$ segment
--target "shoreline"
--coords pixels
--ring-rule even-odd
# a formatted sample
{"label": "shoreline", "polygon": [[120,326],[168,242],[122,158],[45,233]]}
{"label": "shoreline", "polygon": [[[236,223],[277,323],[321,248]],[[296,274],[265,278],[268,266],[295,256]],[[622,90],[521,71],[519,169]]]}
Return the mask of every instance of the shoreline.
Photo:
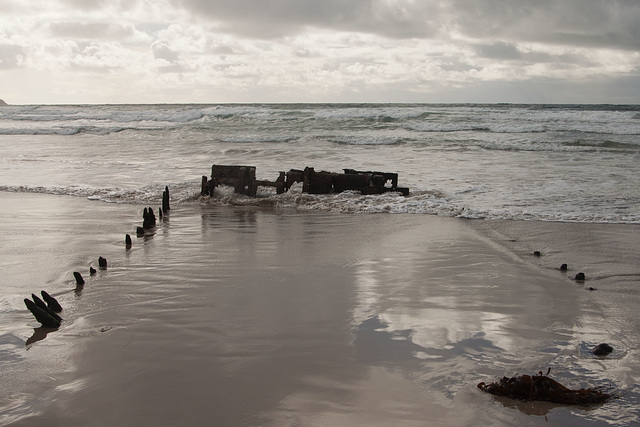
{"label": "shoreline", "polygon": [[[639,281],[633,265],[638,234],[636,226],[529,223],[481,223],[475,220],[407,215],[352,215],[305,212],[285,213],[263,208],[176,206],[150,237],[134,238],[135,226],[142,222],[142,205],[113,205],[66,197],[12,193],[0,220],[0,231],[7,244],[2,252],[2,269],[9,286],[2,295],[5,317],[2,334],[6,354],[1,380],[10,386],[0,397],[0,421],[15,425],[32,425],[45,420],[102,425],[214,420],[221,425],[305,425],[366,423],[371,425],[452,423],[465,426],[485,421],[500,425],[535,425],[546,420],[509,407],[475,389],[476,383],[519,372],[532,374],[551,365],[553,377],[568,385],[603,385],[610,381],[623,392],[623,398],[587,412],[567,407],[543,409],[550,425],[607,424],[615,412],[637,422],[638,333],[633,292]],[[21,299],[42,287],[61,297],[66,321],[60,329],[25,349],[24,342],[38,325],[21,304]],[[90,279],[79,296],[73,290],[71,272],[97,263],[98,255],[109,259],[109,269]],[[611,358],[599,360],[587,354],[591,344],[609,340],[616,350]],[[598,290],[590,293],[567,276],[581,268],[587,275],[586,287],[595,284]],[[564,258],[572,270],[565,275],[553,267]],[[135,240],[130,252],[123,247],[126,232]],[[543,257],[533,257],[532,250],[541,250]]]}

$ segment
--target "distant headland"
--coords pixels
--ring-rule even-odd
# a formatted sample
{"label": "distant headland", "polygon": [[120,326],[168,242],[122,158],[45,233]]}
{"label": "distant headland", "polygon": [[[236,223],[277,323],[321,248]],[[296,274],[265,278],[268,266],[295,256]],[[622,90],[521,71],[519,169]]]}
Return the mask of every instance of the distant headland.
{"label": "distant headland", "polygon": [[0,106],[6,106],[8,105],[4,100],[0,99]]}

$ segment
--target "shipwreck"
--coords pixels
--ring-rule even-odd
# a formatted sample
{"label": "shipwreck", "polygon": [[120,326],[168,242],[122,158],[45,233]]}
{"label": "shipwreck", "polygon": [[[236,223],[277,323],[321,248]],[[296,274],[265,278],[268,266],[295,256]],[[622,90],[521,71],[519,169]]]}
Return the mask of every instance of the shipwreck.
{"label": "shipwreck", "polygon": [[398,174],[374,171],[360,171],[352,169],[343,169],[343,173],[316,171],[311,167],[307,167],[303,170],[292,169],[287,172],[279,172],[279,176],[273,181],[256,179],[256,166],[230,165],[213,165],[210,178],[202,176],[201,194],[213,196],[216,187],[220,185],[230,186],[234,188],[235,193],[255,197],[259,186],[275,188],[278,195],[288,191],[294,183],[302,183],[302,192],[312,194],[320,194],[339,193],[345,191],[358,191],[362,194],[380,194],[388,192],[397,192],[405,196],[409,196],[409,189],[405,187],[398,187]]}

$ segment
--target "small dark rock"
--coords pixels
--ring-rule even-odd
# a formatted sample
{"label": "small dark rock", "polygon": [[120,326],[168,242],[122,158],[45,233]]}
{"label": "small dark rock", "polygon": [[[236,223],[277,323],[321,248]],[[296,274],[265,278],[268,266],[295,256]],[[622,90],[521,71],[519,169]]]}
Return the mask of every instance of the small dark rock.
{"label": "small dark rock", "polygon": [[144,235],[145,233],[145,229],[143,227],[139,227],[139,225],[136,230],[137,235],[140,236]]}
{"label": "small dark rock", "polygon": [[585,274],[583,272],[579,272],[575,277],[575,280],[580,281],[584,281],[586,278]]}
{"label": "small dark rock", "polygon": [[542,255],[540,251],[534,251],[533,254],[535,256],[540,257]]}
{"label": "small dark rock", "polygon": [[91,267],[90,268],[90,275],[94,275],[98,272],[97,271],[95,268]]}
{"label": "small dark rock", "polygon": [[74,272],[73,274],[75,278],[77,286],[78,285],[84,285],[85,283],[85,282],[82,276],[79,272]]}
{"label": "small dark rock", "polygon": [[49,309],[54,312],[60,312],[63,310],[61,306],[57,300],[46,292],[47,291],[41,290],[41,294]]}
{"label": "small dark rock", "polygon": [[127,248],[130,248],[132,245],[132,240],[130,235],[128,234],[126,234],[125,239],[125,244]]}
{"label": "small dark rock", "polygon": [[587,290],[592,291],[598,290],[596,288],[590,287],[588,288],[587,289]]}
{"label": "small dark rock", "polygon": [[99,267],[102,269],[106,269],[107,267],[107,260],[105,258],[101,257],[100,256],[98,260],[99,264]]}
{"label": "small dark rock", "polygon": [[595,355],[605,355],[610,354],[613,350],[613,348],[608,344],[606,343],[602,343],[593,348],[592,353]]}
{"label": "small dark rock", "polygon": [[564,265],[563,263],[560,267],[560,270],[563,271],[567,271],[568,269],[568,267],[566,263]]}

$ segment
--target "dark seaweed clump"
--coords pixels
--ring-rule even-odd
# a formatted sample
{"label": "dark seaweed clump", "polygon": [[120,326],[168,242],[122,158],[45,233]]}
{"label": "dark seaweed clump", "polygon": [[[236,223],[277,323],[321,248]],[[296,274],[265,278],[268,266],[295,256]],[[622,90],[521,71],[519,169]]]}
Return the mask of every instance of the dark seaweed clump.
{"label": "dark seaweed clump", "polygon": [[488,393],[499,396],[503,396],[514,399],[524,401],[545,401],[560,404],[586,406],[604,402],[613,396],[595,388],[572,390],[566,387],[547,376],[549,372],[544,376],[541,371],[535,376],[526,375],[516,376],[510,378],[504,377],[496,382],[488,384],[482,382],[477,385],[479,389]]}

